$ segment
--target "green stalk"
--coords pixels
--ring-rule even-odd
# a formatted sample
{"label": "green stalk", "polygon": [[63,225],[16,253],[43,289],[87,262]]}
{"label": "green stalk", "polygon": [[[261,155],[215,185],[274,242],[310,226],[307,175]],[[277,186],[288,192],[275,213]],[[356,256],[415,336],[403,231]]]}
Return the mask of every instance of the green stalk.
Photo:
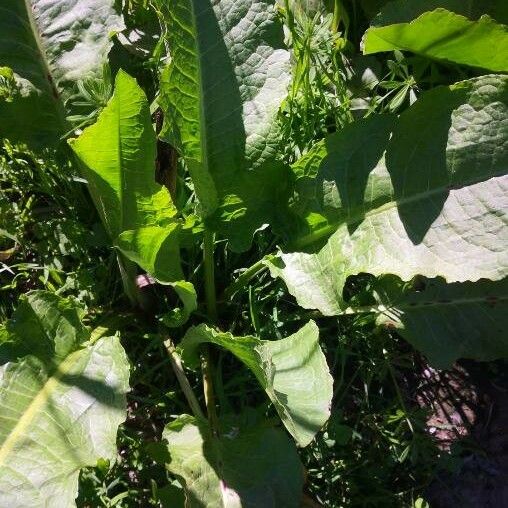
{"label": "green stalk", "polygon": [[204,268],[205,300],[206,299],[207,314],[211,323],[215,324],[217,321],[217,308],[216,299],[215,278],[214,255],[214,234],[211,232],[205,229],[203,242]]}
{"label": "green stalk", "polygon": [[191,409],[195,417],[201,419],[205,418],[200,405],[197,399],[185,373],[180,358],[172,341],[168,336],[164,342],[164,343],[170,359],[171,365],[182,390]]}
{"label": "green stalk", "polygon": [[[208,319],[212,324],[216,324],[218,316],[217,311],[215,282],[214,251],[214,233],[205,228],[203,243],[204,279],[205,293],[205,297]],[[204,393],[208,419],[212,430],[216,434],[218,426],[218,419],[216,411],[216,407],[215,396],[213,386],[213,365],[209,347],[205,345],[202,350],[201,361]]]}
{"label": "green stalk", "polygon": [[248,268],[234,281],[226,288],[224,292],[224,296],[228,299],[232,297],[235,293],[242,289],[249,283],[252,278],[267,268],[265,261],[276,256],[271,255],[267,255]]}

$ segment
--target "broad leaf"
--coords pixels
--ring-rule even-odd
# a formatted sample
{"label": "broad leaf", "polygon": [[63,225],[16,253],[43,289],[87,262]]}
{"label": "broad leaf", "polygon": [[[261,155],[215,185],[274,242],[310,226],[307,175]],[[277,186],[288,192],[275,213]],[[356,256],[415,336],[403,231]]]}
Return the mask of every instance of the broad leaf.
{"label": "broad leaf", "polygon": [[[483,361],[508,357],[508,337],[506,333],[508,326],[508,279],[499,282],[483,281],[472,283],[464,283],[446,284],[437,279],[427,280],[418,280],[413,283],[403,283],[394,276],[386,276],[376,283],[376,297],[380,304],[367,310],[374,312],[378,315],[378,323],[391,327],[395,327],[402,336],[426,355],[433,365],[440,368],[448,368],[457,358],[471,358]],[[361,309],[349,309],[354,313]]]}
{"label": "broad leaf", "polygon": [[319,331],[315,323],[311,321],[296,333],[284,339],[273,341],[264,341],[252,336],[236,337],[229,333],[219,332],[205,325],[194,327],[187,332],[180,345],[184,362],[191,366],[198,365],[198,347],[201,343],[210,342],[220,346],[231,352],[252,371],[276,408],[284,424],[300,446],[307,446],[329,418],[331,401],[333,393],[333,380],[329,372],[325,358],[319,346]]}
{"label": "broad leaf", "polygon": [[181,479],[186,495],[186,508],[232,508],[236,507],[251,508],[298,508],[301,502],[303,482],[303,470],[295,446],[282,430],[261,426],[247,426],[232,422],[222,425],[222,432],[218,438],[213,435],[207,423],[183,414],[164,428],[163,437],[168,442],[169,460],[167,466],[168,470]]}
{"label": "broad leaf", "polygon": [[233,249],[242,250],[249,246],[253,232],[265,223],[275,220],[277,199],[280,194],[284,194],[285,168],[274,160],[277,146],[276,116],[280,102],[285,97],[289,80],[289,54],[283,47],[282,29],[278,22],[273,2],[262,0],[174,1],[160,2],[163,18],[166,22],[168,44],[171,49],[171,61],[161,77],[161,94],[160,103],[166,116],[162,136],[180,150],[188,165],[203,212],[211,227],[220,231],[229,238]]}
{"label": "broad leaf", "polygon": [[116,428],[126,418],[126,392],[128,388],[129,364],[118,337],[105,337],[90,341],[90,333],[80,322],[84,312],[72,302],[46,292],[33,292],[24,297],[0,340],[0,505],[15,508],[37,507],[64,508],[75,506],[74,500],[77,494],[79,471],[86,466],[94,466],[99,458],[116,460]]}
{"label": "broad leaf", "polygon": [[177,211],[172,201],[168,190],[155,182],[156,137],[152,126],[148,102],[144,93],[133,78],[120,70],[116,78],[114,95],[93,126],[86,128],[79,138],[69,142],[81,162],[84,174],[89,184],[90,191],[103,222],[112,240],[124,255],[135,262],[156,278],[164,282],[171,282],[183,279],[179,259],[178,235],[180,224],[176,217]]}
{"label": "broad leaf", "polygon": [[370,54],[384,51],[401,50],[407,50],[426,57],[490,70],[496,72],[508,72],[508,27],[498,23],[488,16],[484,16],[477,20],[471,20],[461,15],[440,8],[433,11],[423,13],[410,22],[371,27],[367,31],[364,38],[364,54]]}
{"label": "broad leaf", "polygon": [[115,13],[113,0],[62,0],[58,2],[49,2],[45,0],[3,0],[0,9],[0,66],[10,67],[14,73],[18,87],[17,97],[11,102],[0,101],[0,136],[16,141],[24,141],[43,147],[56,142],[69,128],[65,119],[64,101],[69,97],[75,83],[99,72],[111,47],[110,35],[124,28],[122,18]]}
{"label": "broad leaf", "polygon": [[483,15],[487,15],[493,18],[501,24],[506,24],[508,20],[508,10],[505,0],[409,0],[393,0],[385,3],[370,24],[377,27],[402,23],[407,23],[412,21],[425,12],[433,11],[440,8],[460,15],[466,17],[471,20],[477,20]]}
{"label": "broad leaf", "polygon": [[[449,282],[475,281],[484,278],[499,281],[507,275],[508,263],[506,229],[508,149],[505,143],[508,129],[505,119],[507,114],[508,76],[486,76],[430,91],[400,116],[383,157],[356,166],[353,178],[348,163],[348,155],[339,135],[327,148],[315,182],[321,189],[323,208],[334,209],[336,231],[318,254],[281,254],[279,261],[268,261],[272,275],[282,277],[302,307],[319,309],[325,315],[339,314],[346,305],[343,298],[343,287],[348,276],[366,272],[374,275],[393,274],[407,281],[419,274],[431,278],[440,276]],[[342,136],[350,136],[346,127]]]}
{"label": "broad leaf", "polygon": [[[381,177],[376,180],[376,187],[370,186],[370,195],[365,192],[365,180],[382,158],[396,121],[396,116],[379,114],[365,119],[360,119],[344,129],[319,142],[292,166],[297,197],[291,207],[296,217],[288,235],[288,247],[292,250],[298,250],[314,244],[320,240],[325,240],[337,229],[337,223],[342,221],[347,210],[365,199],[374,204],[387,193]],[[334,183],[337,173],[342,176],[341,184],[348,190],[338,195],[337,187]],[[389,176],[385,175],[389,186]]]}

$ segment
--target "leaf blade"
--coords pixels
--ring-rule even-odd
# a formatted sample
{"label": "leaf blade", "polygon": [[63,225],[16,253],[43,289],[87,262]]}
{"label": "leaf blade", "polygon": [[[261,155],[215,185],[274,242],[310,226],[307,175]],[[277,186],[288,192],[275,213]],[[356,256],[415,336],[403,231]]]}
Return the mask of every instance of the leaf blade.
{"label": "leaf blade", "polygon": [[278,341],[263,341],[253,336],[235,337],[229,333],[218,332],[204,325],[191,328],[186,334],[180,345],[183,360],[189,365],[196,365],[198,346],[203,343],[210,342],[220,346],[231,352],[252,371],[273,403],[287,429],[301,446],[307,446],[329,418],[331,401],[333,393],[333,380],[329,372],[326,360],[319,346],[319,331],[315,323],[311,321],[294,334]]}
{"label": "leaf blade", "polygon": [[[8,341],[1,343],[0,390],[0,500],[2,504],[17,507],[27,506],[70,507],[75,505],[79,472],[82,467],[95,465],[98,458],[103,457],[114,460],[116,456],[116,429],[125,418],[129,371],[128,361],[117,337],[104,337],[91,344],[84,335],[78,342],[64,332],[68,329],[67,317],[60,312],[60,318],[52,316],[56,327],[47,322],[53,333],[53,355],[23,355],[26,345],[19,342],[34,340],[26,335],[26,322],[20,327],[13,323]],[[39,305],[38,314],[41,321],[46,323],[46,315],[59,313],[58,306],[63,300],[53,295],[42,292],[32,292],[22,302],[20,308]],[[57,351],[66,351],[62,357]]]}

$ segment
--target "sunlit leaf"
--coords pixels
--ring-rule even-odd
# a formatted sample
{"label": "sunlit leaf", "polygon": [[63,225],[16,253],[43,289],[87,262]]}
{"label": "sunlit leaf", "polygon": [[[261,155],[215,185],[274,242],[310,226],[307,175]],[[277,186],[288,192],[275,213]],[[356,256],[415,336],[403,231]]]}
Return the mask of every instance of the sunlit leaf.
{"label": "sunlit leaf", "polygon": [[234,0],[204,1],[187,0],[183,1],[158,2],[167,26],[168,45],[171,49],[171,61],[162,74],[160,103],[165,113],[165,123],[161,136],[180,150],[190,170],[196,192],[208,224],[230,239],[231,248],[244,251],[250,245],[254,231],[264,224],[275,221],[278,204],[286,191],[287,179],[284,166],[274,160],[278,143],[276,117],[279,106],[286,94],[289,81],[289,53],[283,46],[282,29],[278,22],[273,2],[262,0]]}
{"label": "sunlit leaf", "polygon": [[49,293],[38,291],[25,296],[1,337],[0,346],[0,505],[15,508],[37,507],[66,508],[75,506],[74,500],[77,494],[79,471],[86,466],[94,466],[101,457],[113,461],[116,457],[116,434],[118,425],[126,418],[126,392],[128,388],[129,364],[118,337],[103,337],[91,341],[90,333],[81,323],[84,311],[74,303]]}
{"label": "sunlit leaf", "polygon": [[124,28],[122,18],[114,11],[114,0],[62,0],[58,2],[49,2],[45,0],[3,0],[0,9],[0,66],[10,67],[14,73],[18,90],[14,101],[8,102],[0,101],[0,136],[11,140],[28,142],[38,147],[45,147],[53,144],[70,129],[65,119],[64,101],[73,93],[73,87],[78,81],[100,73],[112,43],[110,39],[111,34]]}
{"label": "sunlit leaf", "polygon": [[252,336],[236,337],[229,333],[219,332],[205,325],[194,327],[189,330],[180,344],[183,360],[189,365],[194,366],[198,364],[198,346],[202,343],[210,342],[229,350],[252,371],[276,408],[284,424],[300,446],[308,445],[327,420],[330,414],[331,399],[333,394],[333,382],[324,356],[319,345],[319,330],[314,322],[309,322],[296,333],[284,339],[273,341],[265,341]]}

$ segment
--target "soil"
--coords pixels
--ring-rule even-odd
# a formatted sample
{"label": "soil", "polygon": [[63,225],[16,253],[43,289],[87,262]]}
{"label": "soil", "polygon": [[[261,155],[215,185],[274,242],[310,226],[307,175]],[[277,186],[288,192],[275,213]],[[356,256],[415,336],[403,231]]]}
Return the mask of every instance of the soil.
{"label": "soil", "polygon": [[438,371],[426,365],[422,370],[419,385],[416,390],[416,402],[419,406],[430,409],[427,421],[428,432],[434,437],[439,448],[444,451],[460,451],[453,471],[440,471],[427,490],[425,497],[431,508],[508,508],[508,362],[481,363],[469,361],[464,361],[447,371]]}

